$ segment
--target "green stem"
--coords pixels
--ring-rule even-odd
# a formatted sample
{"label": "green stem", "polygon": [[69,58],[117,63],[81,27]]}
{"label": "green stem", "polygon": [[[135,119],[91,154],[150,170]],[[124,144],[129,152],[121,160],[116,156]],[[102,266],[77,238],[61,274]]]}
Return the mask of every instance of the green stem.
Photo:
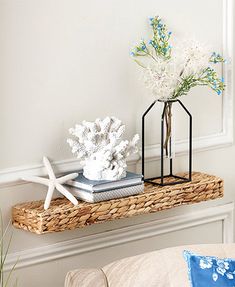
{"label": "green stem", "polygon": [[144,68],[146,68],[141,62],[136,59],[133,60],[141,67]]}

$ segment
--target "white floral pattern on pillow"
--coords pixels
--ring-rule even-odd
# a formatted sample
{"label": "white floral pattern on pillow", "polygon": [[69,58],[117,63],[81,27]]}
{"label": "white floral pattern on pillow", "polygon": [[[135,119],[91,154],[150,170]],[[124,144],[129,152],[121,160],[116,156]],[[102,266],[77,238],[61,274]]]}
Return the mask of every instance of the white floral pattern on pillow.
{"label": "white floral pattern on pillow", "polygon": [[206,256],[199,256],[189,251],[184,251],[184,256],[188,264],[188,269],[190,281],[192,287],[209,287],[213,286],[226,287],[228,286],[235,287],[235,259],[220,259],[216,257]]}
{"label": "white floral pattern on pillow", "polygon": [[223,276],[225,275],[230,280],[234,279],[234,277],[235,271],[228,271],[230,267],[229,262],[226,261],[226,258],[225,260],[219,259],[216,260],[216,265],[215,263],[213,264],[212,258],[208,257],[205,257],[200,259],[200,268],[203,269],[212,269],[213,270],[212,277],[214,281],[217,281],[219,275]]}

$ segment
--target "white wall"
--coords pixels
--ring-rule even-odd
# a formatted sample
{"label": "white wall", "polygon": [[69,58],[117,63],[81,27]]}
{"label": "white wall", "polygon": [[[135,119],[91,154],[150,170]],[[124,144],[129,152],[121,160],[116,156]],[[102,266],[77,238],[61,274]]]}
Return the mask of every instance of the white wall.
{"label": "white wall", "polygon": [[[39,236],[15,229],[11,249],[11,253],[30,250],[31,254],[40,248],[62,243],[73,239],[100,234],[113,230],[155,220],[185,215],[233,201],[234,197],[234,169],[235,147],[231,143],[231,122],[227,121],[230,117],[231,89],[231,69],[229,43],[231,36],[224,41],[227,30],[230,34],[230,26],[224,29],[223,5],[232,1],[221,0],[193,1],[182,0],[172,1],[148,0],[144,1],[90,0],[86,1],[64,0],[0,0],[0,101],[0,129],[1,133],[0,150],[0,202],[5,224],[10,218],[11,206],[19,202],[45,198],[45,188],[34,184],[26,184],[15,180],[25,174],[40,174],[44,172],[41,168],[41,159],[44,154],[57,163],[55,169],[59,171],[72,169],[78,165],[72,157],[66,142],[69,127],[84,119],[89,120],[108,115],[117,115],[127,126],[126,136],[130,137],[136,132],[140,132],[140,118],[142,113],[152,100],[141,83],[139,67],[129,58],[129,49],[142,37],[149,33],[147,18],[156,14],[161,15],[173,32],[174,37],[194,37],[211,45],[213,50],[224,51],[228,59],[227,69],[228,89],[223,99],[207,89],[195,89],[189,96],[182,99],[193,114],[194,122],[194,148],[198,151],[194,153],[194,170],[202,171],[218,175],[225,179],[225,195],[223,199],[187,207],[180,207],[169,211],[111,222],[78,230]],[[173,245],[192,243],[222,242],[223,221],[219,220],[177,231],[110,247],[60,259],[17,269],[20,286],[61,286],[67,270],[80,267],[99,266],[118,258]],[[150,129],[146,141],[150,145],[149,156],[157,152],[155,146],[159,141],[157,128],[155,137]],[[149,174],[154,174],[155,166],[159,165],[154,156],[147,164]],[[177,162],[177,170],[185,170],[186,157],[182,154]],[[130,166],[131,170],[139,169],[139,164],[133,161]],[[179,140],[183,140],[183,131],[179,130]],[[148,121],[157,121],[153,114]],[[178,150],[183,152],[184,146],[178,145]],[[206,230],[211,231],[206,235]]]}

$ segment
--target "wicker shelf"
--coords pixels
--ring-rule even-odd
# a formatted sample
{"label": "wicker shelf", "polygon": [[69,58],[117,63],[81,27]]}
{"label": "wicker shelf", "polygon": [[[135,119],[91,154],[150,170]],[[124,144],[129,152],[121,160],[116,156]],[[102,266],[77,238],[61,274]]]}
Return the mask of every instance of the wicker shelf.
{"label": "wicker shelf", "polygon": [[121,218],[131,217],[135,215],[151,213],[187,204],[191,204],[218,198],[223,197],[223,180],[215,176],[194,172],[191,182],[170,186],[161,187],[145,184],[145,189],[143,193],[138,195],[96,203],[79,202],[79,206],[73,206],[66,198],[59,198],[52,200],[50,208],[47,210],[42,209],[44,201],[37,201],[24,203],[15,205],[12,210],[12,219],[13,225],[17,228],[40,234],[70,230],[83,227],[89,225]]}

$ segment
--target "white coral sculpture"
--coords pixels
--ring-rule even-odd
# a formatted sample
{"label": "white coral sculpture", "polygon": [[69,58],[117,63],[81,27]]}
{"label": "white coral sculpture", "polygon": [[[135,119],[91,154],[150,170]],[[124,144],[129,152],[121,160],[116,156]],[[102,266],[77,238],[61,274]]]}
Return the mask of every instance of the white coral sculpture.
{"label": "white coral sculpture", "polygon": [[125,127],[120,120],[114,117],[107,117],[102,120],[98,118],[93,122],[82,121],[82,124],[78,124],[73,128],[69,129],[69,133],[75,138],[66,140],[71,148],[74,155],[79,159],[81,164],[83,167],[83,175],[90,180],[117,180],[126,176],[126,169],[127,167],[126,160],[129,155],[138,152],[137,144],[139,140],[139,136],[137,133],[131,141],[126,140],[122,140],[125,129]]}

